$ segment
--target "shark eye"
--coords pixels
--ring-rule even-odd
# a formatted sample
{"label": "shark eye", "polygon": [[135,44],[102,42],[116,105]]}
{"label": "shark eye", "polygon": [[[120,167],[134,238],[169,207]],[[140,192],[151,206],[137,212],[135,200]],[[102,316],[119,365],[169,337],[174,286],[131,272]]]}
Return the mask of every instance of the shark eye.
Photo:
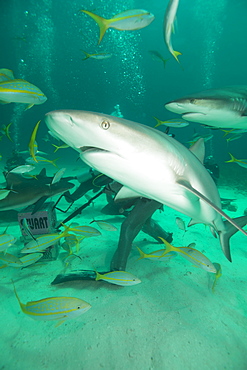
{"label": "shark eye", "polygon": [[103,128],[105,130],[109,129],[110,125],[110,124],[107,120],[103,120],[101,123],[101,128]]}

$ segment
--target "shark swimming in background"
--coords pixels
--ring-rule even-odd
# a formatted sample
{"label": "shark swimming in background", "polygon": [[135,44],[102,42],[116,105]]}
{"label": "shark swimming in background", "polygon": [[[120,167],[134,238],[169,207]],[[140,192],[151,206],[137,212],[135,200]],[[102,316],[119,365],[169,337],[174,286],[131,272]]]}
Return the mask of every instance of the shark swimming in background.
{"label": "shark swimming in background", "polygon": [[210,89],[171,101],[165,104],[165,108],[175,113],[181,114],[184,119],[188,121],[195,122],[214,127],[221,128],[226,128],[247,129],[247,86],[233,86],[217,89]]}
{"label": "shark swimming in background", "polygon": [[38,210],[48,198],[56,195],[61,194],[75,186],[66,179],[60,179],[60,181],[53,184],[51,183],[53,178],[46,176],[46,170],[44,169],[34,178],[26,179],[21,174],[13,173],[5,173],[6,182],[7,184],[6,188],[11,190],[7,196],[4,199],[0,200],[0,211],[10,210],[14,210],[29,206],[30,205],[35,204],[34,208],[33,213],[37,212]]}
{"label": "shark swimming in background", "polygon": [[[58,137],[67,144],[79,152],[82,160],[90,166],[124,185],[117,194],[116,200],[138,197],[144,197],[155,200],[166,205],[191,217],[190,225],[197,223],[202,223],[210,225],[212,232],[216,231],[219,236],[222,249],[227,258],[231,260],[229,241],[230,237],[239,229],[242,233],[247,234],[242,228],[247,222],[247,216],[241,217],[234,220],[229,218],[221,209],[221,204],[219,195],[216,185],[208,172],[202,164],[205,150],[203,139],[199,139],[189,150],[175,139],[159,131],[147,126],[121,118],[103,114],[84,111],[68,110],[60,110],[47,113],[45,119],[48,128]],[[228,220],[223,221],[222,216]]]}

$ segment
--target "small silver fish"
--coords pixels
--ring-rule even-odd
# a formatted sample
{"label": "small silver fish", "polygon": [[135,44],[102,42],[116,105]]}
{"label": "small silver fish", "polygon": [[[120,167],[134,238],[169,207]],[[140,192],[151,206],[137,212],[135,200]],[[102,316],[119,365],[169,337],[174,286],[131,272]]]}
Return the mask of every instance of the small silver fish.
{"label": "small silver fish", "polygon": [[62,168],[58,171],[57,171],[53,178],[52,182],[50,183],[53,184],[54,184],[60,181],[60,180],[64,174],[66,170],[66,168]]}
{"label": "small silver fish", "polygon": [[16,167],[10,171],[8,172],[10,173],[21,174],[25,173],[30,172],[36,168],[32,165],[21,165]]}
{"label": "small silver fish", "polygon": [[113,225],[105,221],[101,220],[94,220],[89,223],[92,224],[94,222],[96,222],[99,227],[104,230],[109,231],[117,231],[117,228]]}
{"label": "small silver fish", "polygon": [[180,217],[176,217],[176,223],[179,229],[180,229],[186,232],[187,231],[186,228],[185,223]]}

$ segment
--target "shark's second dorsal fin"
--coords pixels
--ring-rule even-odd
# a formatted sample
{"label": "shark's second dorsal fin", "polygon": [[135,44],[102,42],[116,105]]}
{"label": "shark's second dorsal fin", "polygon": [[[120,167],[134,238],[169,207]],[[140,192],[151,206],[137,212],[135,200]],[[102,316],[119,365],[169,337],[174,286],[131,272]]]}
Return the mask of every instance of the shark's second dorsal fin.
{"label": "shark's second dorsal fin", "polygon": [[134,191],[124,186],[119,190],[119,191],[116,196],[114,200],[116,202],[133,198],[138,198],[142,196]]}
{"label": "shark's second dorsal fin", "polygon": [[201,138],[197,140],[189,149],[200,161],[203,165],[204,162],[205,152],[205,143],[203,138]]}

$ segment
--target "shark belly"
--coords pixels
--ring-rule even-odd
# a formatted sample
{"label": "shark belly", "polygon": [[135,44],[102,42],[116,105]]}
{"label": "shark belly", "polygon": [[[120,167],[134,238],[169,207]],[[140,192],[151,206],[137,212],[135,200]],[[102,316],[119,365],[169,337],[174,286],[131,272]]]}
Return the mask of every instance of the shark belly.
{"label": "shark belly", "polygon": [[[203,223],[211,225],[218,230],[225,229],[221,216],[211,207],[198,197],[176,183],[176,180],[180,178],[186,179],[193,187],[212,201],[219,207],[221,207],[218,191],[208,172],[194,155],[184,146],[185,152],[192,162],[192,167],[190,168],[182,163],[174,163],[180,159],[173,161],[167,161],[167,154],[164,150],[163,156],[158,156],[147,149],[145,155],[143,152],[135,154],[135,157],[123,158],[115,155],[109,152],[97,152],[89,151],[81,154],[80,157],[85,163],[115,180],[140,195],[147,198],[153,199],[174,209],[188,216],[196,223]],[[180,149],[184,149],[182,145]]]}

